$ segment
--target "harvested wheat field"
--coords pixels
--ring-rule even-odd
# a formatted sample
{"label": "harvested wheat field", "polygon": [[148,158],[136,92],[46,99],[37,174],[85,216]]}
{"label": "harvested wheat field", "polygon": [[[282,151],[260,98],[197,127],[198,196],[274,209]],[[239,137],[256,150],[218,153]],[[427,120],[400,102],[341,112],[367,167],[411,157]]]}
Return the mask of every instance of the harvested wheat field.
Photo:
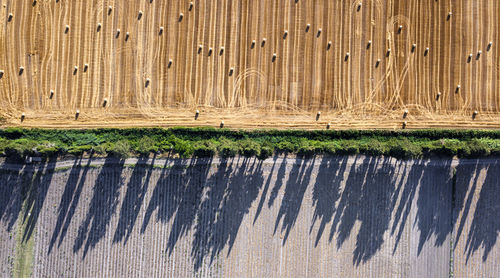
{"label": "harvested wheat field", "polygon": [[[3,250],[0,263],[4,276],[63,277],[295,277],[477,277],[495,277],[499,274],[500,240],[498,220],[499,164],[497,159],[436,159],[398,160],[386,157],[350,156],[302,158],[277,156],[264,160],[240,157],[225,159],[83,159],[28,165],[0,164],[0,180],[9,182],[11,190],[2,192],[0,216],[0,246]],[[17,241],[6,240],[10,232]]]}
{"label": "harvested wheat field", "polygon": [[415,128],[438,127],[474,128],[500,128],[500,61],[499,50],[500,2],[496,0],[423,1],[419,0],[371,0],[337,1],[328,0],[232,1],[144,0],[140,1],[100,0],[0,0],[0,112],[3,126],[72,127],[77,128],[111,126],[118,127],[141,126],[220,126],[239,128],[325,128],[329,122],[332,128]]}

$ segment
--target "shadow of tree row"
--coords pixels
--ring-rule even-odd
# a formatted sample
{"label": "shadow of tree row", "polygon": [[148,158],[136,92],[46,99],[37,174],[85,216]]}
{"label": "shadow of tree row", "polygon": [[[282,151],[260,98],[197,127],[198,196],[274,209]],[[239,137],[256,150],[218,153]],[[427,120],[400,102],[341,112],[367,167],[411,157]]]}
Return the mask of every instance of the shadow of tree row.
{"label": "shadow of tree row", "polygon": [[50,185],[54,174],[56,159],[52,159],[36,165],[19,165],[15,163],[18,161],[6,161],[0,168],[0,220],[7,225],[7,231],[12,231],[17,221],[21,224],[25,224],[22,236],[22,241],[27,241],[32,237]]}
{"label": "shadow of tree row", "polygon": [[[193,235],[191,255],[197,269],[207,260],[211,262],[227,248],[226,256],[230,254],[244,219],[249,214],[255,224],[264,208],[279,207],[273,231],[284,234],[282,244],[286,243],[297,222],[306,193],[311,190],[313,213],[309,230],[317,246],[321,240],[333,241],[338,249],[350,238],[356,237],[352,263],[356,265],[370,260],[381,248],[387,235],[395,237],[393,252],[396,252],[405,229],[411,228],[418,231],[418,256],[426,243],[441,246],[455,227],[457,242],[465,226],[465,219],[473,206],[473,194],[476,186],[481,186],[464,252],[469,256],[484,247],[483,261],[495,245],[500,228],[497,220],[500,215],[500,209],[496,197],[500,189],[497,176],[500,172],[498,164],[457,165],[458,179],[454,179],[451,160],[428,167],[428,161],[415,160],[411,163],[380,157],[355,157],[354,163],[349,163],[347,157],[318,157],[293,159],[285,157],[274,157],[270,164],[257,159],[240,157],[221,161],[212,165],[212,158],[195,158],[190,160],[168,159],[162,169],[155,168],[144,159],[139,160],[126,183],[123,175],[124,161],[108,158],[93,182],[87,177],[92,159],[82,166],[82,161],[75,159],[58,206],[57,217],[48,252],[63,242],[80,200],[83,188],[90,183],[94,183],[88,209],[79,226],[73,249],[75,253],[83,248],[84,256],[103,239],[108,229],[113,229],[113,242],[126,244],[136,224],[140,224],[140,232],[144,233],[151,222],[172,222],[166,249],[170,255],[179,240],[189,232]],[[34,229],[53,177],[53,171],[47,170],[54,160],[37,166],[26,166],[20,170],[1,169],[0,217],[11,230],[18,216],[23,202],[29,207],[22,219],[28,223],[24,236],[29,238]],[[154,185],[151,178],[153,171],[159,171],[159,178]],[[109,227],[114,214],[119,218],[116,227]],[[478,174],[481,170],[484,175],[482,184],[478,184]],[[458,224],[458,211],[464,215]],[[124,197],[120,201],[120,192],[124,189]],[[144,217],[138,216],[145,207]]]}
{"label": "shadow of tree row", "polygon": [[[472,219],[465,239],[465,246],[463,252],[466,255],[466,264],[472,255],[480,249],[483,249],[482,260],[485,262],[500,236],[500,201],[499,197],[500,189],[500,164],[498,160],[488,164],[481,163],[477,159],[473,165],[461,166],[457,166],[457,186],[454,191],[455,203],[455,213],[453,217],[453,223],[456,228],[455,237],[455,248],[457,248],[458,243],[462,236],[467,224],[467,218]],[[457,221],[460,215],[460,222]]]}

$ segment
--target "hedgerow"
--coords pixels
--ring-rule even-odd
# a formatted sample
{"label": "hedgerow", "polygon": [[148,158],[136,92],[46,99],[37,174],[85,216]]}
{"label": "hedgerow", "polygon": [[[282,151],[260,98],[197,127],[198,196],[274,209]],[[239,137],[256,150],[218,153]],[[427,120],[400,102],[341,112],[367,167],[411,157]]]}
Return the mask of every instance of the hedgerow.
{"label": "hedgerow", "polygon": [[148,156],[153,153],[160,154],[175,154],[181,157],[189,157],[196,156],[203,157],[219,155],[223,157],[232,157],[239,155],[264,159],[275,154],[286,153],[308,156],[324,154],[335,155],[347,155],[362,154],[374,156],[386,155],[401,158],[413,158],[429,156],[487,157],[500,155],[500,130],[417,130],[413,131],[403,130],[394,131],[388,130],[322,130],[316,131],[294,130],[257,130],[251,131],[208,128],[189,128],[179,127],[167,129],[160,128],[67,130],[57,129],[26,129],[14,128],[0,129],[0,154],[6,157],[20,159],[26,156],[40,156],[45,157],[71,155],[78,156],[92,153],[102,156],[108,155],[124,158],[130,156]]}

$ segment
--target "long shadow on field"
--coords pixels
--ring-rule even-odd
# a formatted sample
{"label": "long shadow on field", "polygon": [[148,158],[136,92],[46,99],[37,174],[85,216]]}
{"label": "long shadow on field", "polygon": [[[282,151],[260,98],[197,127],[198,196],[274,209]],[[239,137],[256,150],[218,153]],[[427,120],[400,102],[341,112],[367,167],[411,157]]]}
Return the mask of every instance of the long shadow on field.
{"label": "long shadow on field", "polygon": [[23,183],[30,183],[35,171],[32,166],[23,169],[24,165],[16,163],[12,165],[9,160],[9,162],[1,165],[0,172],[0,221],[7,223],[7,230],[11,232],[21,210],[22,200],[21,196]]}
{"label": "long shadow on field", "polygon": [[[427,166],[428,161],[424,160],[413,160],[413,164],[409,164],[403,160],[398,162],[397,170],[394,177],[402,177],[396,182],[396,189],[392,197],[391,205],[391,209],[394,213],[392,223],[391,236],[396,236],[393,251],[393,256],[396,252],[398,247],[406,225],[409,220],[413,220],[412,225],[418,227],[419,237],[417,255],[420,254],[425,243],[434,235],[435,239],[434,246],[441,246],[447,237],[451,233],[452,201],[452,192],[453,188],[452,183],[451,160],[443,160],[437,164],[431,166]],[[412,216],[411,211],[416,205],[416,214]]]}
{"label": "long shadow on field", "polygon": [[173,216],[178,207],[181,197],[180,187],[185,186],[181,182],[181,177],[185,174],[186,168],[180,159],[174,159],[172,166],[168,166],[171,161],[167,159],[163,168],[161,171],[160,177],[154,189],[147,208],[141,228],[141,233],[145,232],[154,212],[157,211],[156,218],[156,222],[160,221],[164,223],[168,222]]}
{"label": "long shadow on field", "polygon": [[[268,208],[270,208],[273,206],[274,202],[276,199],[280,190],[284,183],[285,175],[286,174],[287,162],[288,160],[286,155],[285,155],[279,168],[277,173],[277,177],[270,194],[268,202]],[[262,197],[265,198],[265,196]]]}
{"label": "long shadow on field", "polygon": [[153,170],[155,160],[155,156],[150,165],[146,165],[148,158],[142,156],[138,161],[131,175],[129,182],[126,187],[127,190],[121,207],[118,224],[114,235],[113,242],[120,242],[125,236],[124,244],[126,244],[135,224],[145,197]]}
{"label": "long shadow on field", "polygon": [[198,210],[197,221],[194,231],[194,237],[191,255],[194,259],[196,271],[201,267],[206,257],[210,254],[210,264],[214,261],[227,245],[228,249],[227,256],[229,256],[235,241],[244,217],[248,214],[252,204],[257,197],[264,182],[262,166],[262,161],[255,158],[240,158],[228,160],[222,160],[215,174],[210,177],[207,183],[203,200]]}
{"label": "long shadow on field", "polygon": [[356,179],[355,182],[363,183],[361,192],[360,201],[361,206],[358,211],[358,219],[361,223],[356,239],[356,246],[353,253],[353,262],[357,265],[370,259],[381,247],[384,241],[383,237],[390,224],[392,210],[391,205],[393,194],[396,188],[395,183],[395,172],[396,168],[391,165],[388,158],[377,158],[371,157],[361,171],[364,172],[364,180]]}
{"label": "long shadow on field", "polygon": [[[395,183],[393,179],[396,168],[388,163],[388,158],[363,157],[356,157],[354,161],[351,165],[339,200],[337,208],[330,207],[324,215],[328,215],[331,220],[333,213],[328,211],[336,210],[334,215],[329,237],[329,241],[333,240],[335,234],[337,234],[336,241],[337,248],[341,248],[344,243],[350,236],[356,222],[359,221],[360,225],[356,235],[356,245],[353,251],[353,264],[357,265],[362,261],[364,262],[368,260],[379,250],[383,243],[383,236],[386,230],[388,230],[392,212],[391,203],[394,192],[396,189]],[[317,203],[329,203],[321,200],[329,195],[321,194],[317,194],[318,199]],[[343,174],[346,170],[347,166],[343,166],[339,174]],[[320,187],[325,185],[316,183],[315,187]],[[338,183],[343,179],[337,181],[335,187],[339,187]],[[337,194],[333,197],[339,198]]]}
{"label": "long shadow on field", "polygon": [[[390,206],[394,213],[391,231],[391,236],[396,236],[393,251],[393,256],[396,252],[398,247],[411,211],[418,187],[418,183],[424,172],[421,168],[421,161],[415,161],[414,165],[409,165],[403,161],[399,161],[393,175],[404,177],[395,182],[395,187]],[[397,196],[401,196],[399,200]]]}
{"label": "long shadow on field", "polygon": [[[173,217],[172,229],[168,237],[167,248],[168,254],[172,253],[178,240],[192,229],[193,231],[193,243],[191,255],[195,263],[195,268],[199,269],[207,257],[212,263],[227,246],[229,255],[244,217],[248,212],[253,202],[257,197],[264,182],[262,170],[262,161],[255,158],[240,158],[221,159],[213,174],[208,173],[212,166],[212,158],[194,158],[184,165],[184,160],[175,159],[170,167],[164,167],[150,199],[141,228],[141,233],[145,232],[156,210],[156,221],[169,222]],[[171,162],[167,161],[165,166]]]}
{"label": "long shadow on field", "polygon": [[40,164],[24,164],[17,160],[8,160],[2,166],[0,170],[0,218],[2,222],[7,222],[7,231],[11,232],[21,210],[24,202],[25,210],[21,220],[25,227],[22,239],[24,241],[29,240],[33,234],[39,216],[46,198],[49,187],[53,176],[56,159],[52,158],[48,162],[44,162]]}
{"label": "long shadow on field", "polygon": [[[481,170],[480,165],[476,159],[475,163],[459,165],[456,168],[456,175],[455,184],[453,192],[454,202],[453,226],[458,225],[456,226],[454,247],[456,248],[466,224],[466,220],[471,210],[476,189],[477,189],[479,180],[479,175],[477,175]],[[462,216],[459,224],[457,222],[460,215]]]}
{"label": "long shadow on field", "polygon": [[74,163],[70,171],[68,179],[64,187],[64,191],[58,206],[58,215],[56,223],[49,245],[48,253],[50,254],[58,238],[58,247],[60,246],[64,239],[77,207],[81,196],[82,191],[86,181],[86,177],[92,161],[92,157],[89,158],[86,165],[81,166],[82,158],[78,159],[75,159]]}
{"label": "long shadow on field", "polygon": [[57,158],[52,156],[49,161],[40,165],[37,169],[32,181],[33,182],[23,183],[23,187],[22,198],[25,203],[26,209],[24,214],[23,221],[26,224],[23,236],[23,241],[29,240],[32,235],[44,204],[53,175]]}
{"label": "long shadow on field", "polygon": [[443,161],[443,165],[439,166],[434,166],[434,170],[430,171],[423,167],[413,166],[421,169],[422,173],[418,185],[417,214],[414,224],[417,223],[420,234],[418,248],[418,255],[422,251],[424,244],[432,238],[435,237],[434,246],[442,246],[452,231],[452,195],[453,189],[452,180],[453,176],[451,170],[451,161]]}
{"label": "long shadow on field", "polygon": [[181,186],[179,186],[174,190],[181,190],[174,193],[174,195],[177,200],[174,221],[173,219],[172,229],[169,235],[167,246],[168,253],[171,254],[179,238],[186,234],[191,229],[195,222],[202,199],[203,188],[204,188],[209,172],[211,166],[212,158],[192,158],[185,172],[181,177]]}
{"label": "long shadow on field", "polygon": [[[285,156],[280,166],[276,157],[269,173],[265,173],[261,160],[244,158],[223,159],[210,175],[211,159],[192,158],[187,165],[185,160],[173,160],[173,166],[164,168],[149,201],[141,230],[143,234],[156,211],[156,221],[167,222],[172,221],[167,247],[168,253],[172,253],[179,239],[191,231],[193,236],[191,255],[198,270],[203,264],[215,261],[226,247],[230,254],[244,218],[261,191],[253,220],[255,224],[264,205],[271,207],[276,201],[280,204],[273,231],[283,234],[282,244],[285,245],[299,218],[308,187],[311,185],[313,213],[310,230],[317,246],[330,223],[329,241],[335,240],[338,249],[349,239],[354,239],[353,265],[367,262],[382,248],[385,236],[396,237],[392,253],[395,253],[405,230],[410,229],[418,236],[418,256],[426,244],[443,245],[451,232],[453,220],[451,210],[453,200],[452,189],[451,159],[427,165],[428,160],[397,161],[391,158],[358,156],[348,163],[348,157],[318,157],[293,159],[292,165]],[[132,178],[127,192],[120,216],[120,223],[114,236],[120,240],[130,232],[137,216],[137,210],[144,200],[145,184],[142,179],[146,174],[144,169],[136,169],[138,181]],[[466,194],[458,193],[455,201],[462,204]],[[277,171],[276,179],[271,179],[273,171]]]}
{"label": "long shadow on field", "polygon": [[[255,224],[264,206],[266,198],[267,198],[267,194],[270,188],[273,174],[277,163],[278,157],[279,156],[275,156],[273,159],[273,164],[269,174],[263,188],[260,200],[258,204],[256,212],[254,217],[253,224]],[[280,188],[284,177],[284,172],[286,168],[286,163],[287,157],[286,153],[283,158],[282,162],[278,171],[278,175],[276,180],[275,181],[275,187],[277,184]],[[276,198],[276,194],[269,198]],[[269,207],[273,206],[271,205],[273,204],[269,203]]]}
{"label": "long shadow on field", "polygon": [[[482,169],[484,172],[484,181],[481,185],[479,196],[477,200],[474,214],[468,235],[464,252],[467,254],[466,263],[479,248],[483,248],[483,253],[482,260],[486,261],[489,254],[497,242],[498,237],[500,233],[500,204],[498,194],[500,191],[500,183],[498,179],[500,171],[500,163],[497,161],[481,169],[476,168],[474,172],[476,180],[474,183],[474,187],[476,186],[478,177]],[[462,230],[460,229],[457,234],[457,242]],[[465,211],[461,222],[465,221],[466,216]],[[469,194],[473,195],[475,191],[469,190]],[[459,227],[463,227],[463,222]]]}
{"label": "long shadow on field", "polygon": [[[316,231],[315,246],[320,241],[327,225],[331,223],[329,242],[335,238],[337,248],[341,248],[353,231],[356,233],[356,245],[353,251],[353,264],[358,265],[367,261],[379,251],[384,242],[384,235],[390,228],[390,235],[396,236],[393,252],[395,252],[407,223],[411,219],[419,231],[418,252],[422,250],[424,244],[434,236],[435,240],[434,244],[440,247],[451,232],[451,196],[452,188],[451,161],[446,162],[441,166],[429,171],[424,161],[417,160],[412,163],[402,160],[395,162],[383,157],[369,157],[359,156],[354,158],[353,163],[346,163],[346,158],[323,158],[315,181],[312,189],[314,212],[310,231]],[[353,230],[356,223],[360,223],[358,230]],[[286,205],[297,206],[287,201]],[[319,227],[314,226],[319,219]]]}
{"label": "long shadow on field", "polygon": [[94,247],[104,236],[109,225],[111,218],[117,207],[119,199],[119,190],[122,183],[122,178],[121,174],[124,167],[124,160],[118,160],[114,158],[106,158],[103,166],[96,180],[93,190],[93,195],[89,205],[89,209],[84,220],[79,227],[77,236],[73,248],[73,252],[77,252],[85,245],[83,257],[85,257],[89,249]]}
{"label": "long shadow on field", "polygon": [[344,179],[344,173],[346,169],[347,163],[346,164],[347,157],[339,157],[337,158],[323,159],[319,167],[317,177],[312,190],[313,190],[312,194],[314,211],[310,229],[310,234],[314,226],[317,221],[320,221],[318,229],[316,233],[315,242],[315,246],[317,246],[322,236],[327,224],[331,221],[336,211],[335,204],[340,197],[341,189],[341,184]]}
{"label": "long shadow on field", "polygon": [[285,245],[291,231],[295,224],[300,211],[305,192],[310,183],[312,171],[316,160],[316,156],[310,159],[306,158],[302,159],[300,158],[296,160],[291,169],[289,175],[284,191],[283,199],[275,223],[273,235],[274,233],[275,235],[281,222],[281,233],[284,233],[282,244]]}

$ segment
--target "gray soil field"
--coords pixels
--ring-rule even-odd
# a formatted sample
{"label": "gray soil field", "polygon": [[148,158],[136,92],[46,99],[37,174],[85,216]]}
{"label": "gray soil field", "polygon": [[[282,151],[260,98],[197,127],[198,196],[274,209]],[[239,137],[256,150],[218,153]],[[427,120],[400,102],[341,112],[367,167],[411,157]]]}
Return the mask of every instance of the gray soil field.
{"label": "gray soil field", "polygon": [[125,160],[99,159],[50,162],[34,165],[0,164],[0,269],[3,276],[31,275],[38,277],[388,277],[498,277],[500,257],[500,165],[498,159],[467,160],[398,160],[390,158],[366,156],[297,158],[281,156],[263,160],[239,157],[232,159],[131,159]]}

